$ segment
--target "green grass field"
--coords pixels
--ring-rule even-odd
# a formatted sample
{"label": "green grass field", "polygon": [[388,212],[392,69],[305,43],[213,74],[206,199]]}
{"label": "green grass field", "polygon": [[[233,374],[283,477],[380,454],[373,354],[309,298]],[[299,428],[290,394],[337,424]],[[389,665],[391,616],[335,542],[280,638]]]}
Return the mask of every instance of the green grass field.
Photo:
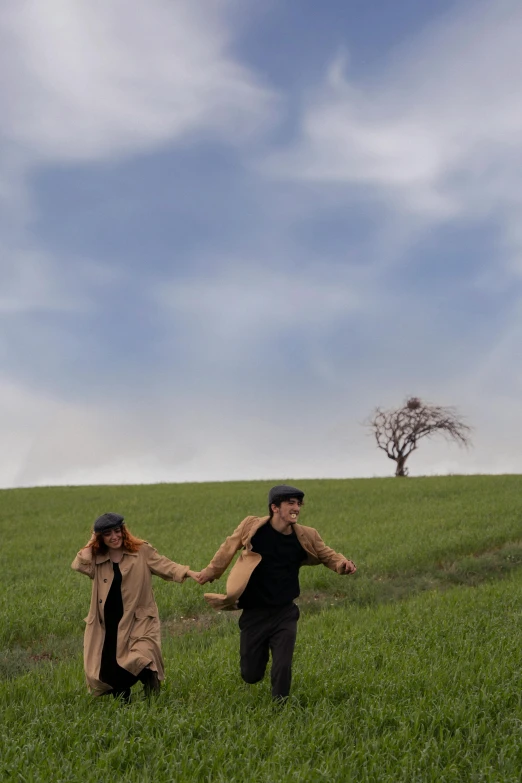
{"label": "green grass field", "polygon": [[[264,513],[268,482],[121,487],[97,487],[6,490],[0,492],[1,557],[0,692],[0,780],[63,783],[206,781],[308,781],[501,782],[522,780],[522,529],[518,498],[522,491],[522,476],[437,478],[299,481],[307,496],[301,521],[317,528],[326,542],[357,562],[358,574],[342,578],[322,567],[301,569],[301,611],[291,700],[282,708],[272,705],[268,680],[250,687],[239,679],[237,613],[212,613],[201,598],[205,589],[192,582],[179,585],[153,580],[163,626],[163,648],[167,679],[159,698],[149,706],[136,685],[131,705],[124,707],[110,699],[91,699],[84,687],[82,657],[83,618],[88,612],[91,582],[69,568],[74,556],[87,540],[93,520],[104,511],[122,512],[131,531],[149,540],[164,555],[199,570],[244,516]],[[224,577],[209,588],[218,593],[224,586]]]}

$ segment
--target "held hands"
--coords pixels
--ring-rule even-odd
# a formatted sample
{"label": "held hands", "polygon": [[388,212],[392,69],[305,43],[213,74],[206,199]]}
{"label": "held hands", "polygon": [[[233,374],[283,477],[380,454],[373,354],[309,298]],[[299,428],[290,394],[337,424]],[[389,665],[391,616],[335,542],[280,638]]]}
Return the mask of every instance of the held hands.
{"label": "held hands", "polygon": [[345,559],[341,564],[342,569],[339,573],[342,575],[347,575],[355,573],[357,569],[355,565],[352,560]]}
{"label": "held hands", "polygon": [[208,568],[205,568],[200,571],[198,581],[200,585],[204,585],[205,583],[214,581],[214,579],[211,575],[211,573]]}
{"label": "held hands", "polygon": [[190,570],[187,572],[187,576],[191,578],[199,584],[203,585],[208,582],[214,581],[206,568],[201,571],[197,572]]}

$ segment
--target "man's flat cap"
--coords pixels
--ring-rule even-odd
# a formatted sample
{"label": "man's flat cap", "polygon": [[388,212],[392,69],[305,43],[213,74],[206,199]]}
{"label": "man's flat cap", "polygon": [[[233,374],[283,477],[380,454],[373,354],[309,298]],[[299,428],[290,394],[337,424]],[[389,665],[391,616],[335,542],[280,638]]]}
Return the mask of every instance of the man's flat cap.
{"label": "man's flat cap", "polygon": [[304,492],[290,485],[283,484],[281,485],[276,485],[270,489],[268,497],[268,502],[270,506],[277,499],[282,499],[295,498],[302,501],[304,497]]}

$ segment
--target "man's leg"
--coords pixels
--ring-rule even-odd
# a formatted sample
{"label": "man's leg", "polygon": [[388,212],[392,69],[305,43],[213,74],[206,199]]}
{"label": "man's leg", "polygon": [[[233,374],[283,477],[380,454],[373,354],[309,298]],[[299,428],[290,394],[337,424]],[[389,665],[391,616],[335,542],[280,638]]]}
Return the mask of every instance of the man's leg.
{"label": "man's leg", "polygon": [[244,610],[239,620],[240,636],[240,669],[243,680],[249,684],[253,684],[263,679],[268,661],[269,653],[270,619],[265,610],[248,609]]}
{"label": "man's leg", "polygon": [[292,663],[297,631],[297,622],[299,618],[299,608],[294,603],[282,611],[273,628],[269,643],[272,656],[272,668],[271,672],[272,694],[273,699],[286,699],[290,692],[292,669]]}

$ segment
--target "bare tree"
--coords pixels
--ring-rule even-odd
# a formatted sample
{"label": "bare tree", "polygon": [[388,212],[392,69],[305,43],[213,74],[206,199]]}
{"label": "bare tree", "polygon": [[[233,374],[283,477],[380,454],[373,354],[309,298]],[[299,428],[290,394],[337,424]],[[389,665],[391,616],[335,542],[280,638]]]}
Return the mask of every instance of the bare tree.
{"label": "bare tree", "polygon": [[395,476],[402,477],[409,475],[405,464],[407,459],[417,447],[420,439],[440,434],[447,439],[456,441],[458,445],[467,447],[472,444],[470,436],[472,428],[465,423],[454,407],[436,406],[430,403],[425,403],[416,397],[410,397],[401,408],[394,410],[375,409],[367,424],[373,432],[378,447],[387,453],[388,457],[396,462]]}

